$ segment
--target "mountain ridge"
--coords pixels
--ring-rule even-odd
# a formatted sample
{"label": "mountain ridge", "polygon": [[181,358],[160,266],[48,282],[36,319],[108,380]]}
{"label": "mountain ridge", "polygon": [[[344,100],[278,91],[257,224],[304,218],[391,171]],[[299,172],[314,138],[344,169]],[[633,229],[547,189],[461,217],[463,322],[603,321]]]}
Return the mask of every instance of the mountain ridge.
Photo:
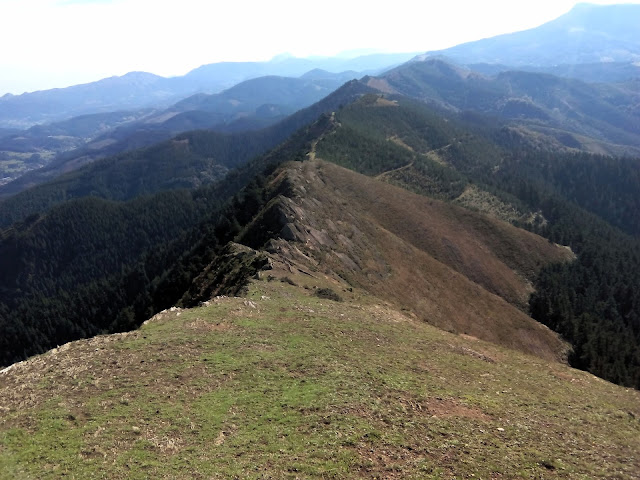
{"label": "mountain ridge", "polygon": [[[65,203],[1,232],[0,247],[7,249],[6,236],[52,225],[68,234],[68,247],[55,235],[23,237],[4,258],[14,260],[21,280],[15,298],[43,308],[0,306],[0,321],[23,314],[29,335],[53,329],[57,348],[0,370],[0,478],[77,476],[118,478],[170,477],[443,478],[477,477],[638,478],[639,393],[566,366],[566,355],[588,353],[592,342],[577,343],[574,351],[556,334],[527,315],[527,294],[538,287],[535,313],[558,312],[574,304],[563,284],[590,276],[589,260],[612,277],[595,279],[617,298],[619,284],[633,292],[635,283],[613,275],[625,269],[638,276],[633,262],[611,247],[630,238],[559,197],[561,180],[550,195],[550,180],[517,178],[518,160],[534,171],[562,178],[568,156],[546,151],[553,165],[542,168],[545,151],[523,149],[511,157],[505,131],[467,130],[455,115],[446,116],[412,100],[376,93],[359,82],[350,82],[351,97],[336,95],[334,101],[350,100],[297,131],[283,143],[215,183],[195,190],[165,192],[120,203],[88,197]],[[470,186],[520,210],[515,222],[546,234],[547,240],[481,213],[443,202],[459,198]],[[59,320],[73,303],[78,328],[89,328],[101,313],[103,330],[128,332],[65,343],[69,325]],[[84,268],[88,274],[108,265],[116,273],[106,279],[68,277],[65,268]],[[113,253],[99,249],[105,260],[93,266],[84,246],[100,248],[106,224]],[[614,329],[630,328],[624,344],[607,329],[602,337],[624,355],[634,324],[612,323]],[[632,360],[617,380],[629,384],[640,378]],[[2,327],[11,349],[20,344],[15,324]],[[591,174],[572,169],[588,193],[599,186],[584,181]],[[613,256],[623,263],[611,271],[598,254]],[[23,256],[25,245],[34,251],[47,246],[52,254]],[[144,238],[149,225],[169,243]],[[439,198],[416,195],[385,182],[393,182]],[[579,160],[604,168],[597,157],[584,154]],[[108,216],[113,209],[140,232]],[[49,288],[56,296],[47,298],[44,290],[27,292],[29,285]],[[552,242],[565,240],[576,248],[576,255]],[[626,201],[621,188],[611,200],[617,207]],[[584,252],[592,236],[602,242],[590,245],[599,252]],[[123,251],[132,257],[128,264],[117,264]],[[571,272],[559,280],[549,274],[557,270]],[[619,309],[612,299],[604,299],[608,311]],[[584,219],[597,233],[578,229]],[[614,169],[626,165],[618,159],[609,159]],[[604,356],[595,360],[621,368]],[[77,288],[63,293],[60,284]],[[137,257],[132,249],[149,249]]]}
{"label": "mountain ridge", "polygon": [[[178,245],[153,247],[156,253],[166,248],[178,257],[167,257],[166,262],[154,254],[126,267],[132,269],[130,282],[139,286],[135,309],[121,312],[115,324],[124,329],[134,327],[148,308],[154,311],[169,298],[176,302],[218,249],[238,235],[265,201],[264,178],[256,177],[258,167],[314,155],[367,174],[376,176],[424,195],[432,196],[483,211],[544,235],[550,241],[572,246],[578,258],[573,262],[535,270],[545,277],[534,309],[537,319],[563,333],[577,348],[570,361],[626,385],[635,385],[640,378],[634,363],[636,339],[635,295],[625,302],[627,291],[640,280],[634,269],[636,242],[611,225],[616,225],[632,234],[638,226],[633,215],[637,174],[630,162],[587,155],[560,153],[514,138],[512,130],[486,124],[463,123],[470,115],[445,114],[409,99],[377,94],[356,80],[344,88],[354,95],[334,94],[330,103],[319,103],[297,119],[303,124],[323,112],[319,120],[264,156],[229,174],[224,181],[195,192],[194,198],[214,202],[208,220],[190,233],[192,246],[180,252]],[[184,136],[201,149],[205,159],[219,146],[209,132]],[[601,320],[577,325],[573,319],[583,317],[600,305],[609,305]],[[29,239],[29,224],[34,221],[48,223],[48,212],[39,217],[24,217],[24,225],[16,224],[7,232],[26,232],[25,239]],[[31,254],[14,242],[15,252],[9,257],[23,268],[34,263],[21,253]],[[56,281],[32,275],[24,286],[37,290]],[[613,258],[625,258],[624,263],[604,278],[605,271],[596,267],[602,263],[609,265]],[[615,344],[596,347],[596,338],[604,334],[615,337]],[[178,140],[168,158],[173,158],[190,144]],[[565,296],[555,292],[570,287],[579,293],[556,305]],[[593,284],[604,280],[612,286],[593,295]],[[507,295],[510,299],[520,298],[519,309],[527,309],[523,302],[526,292]],[[582,272],[561,284],[558,278],[572,270]],[[579,186],[567,181],[568,167],[572,166],[572,176],[581,179]],[[52,251],[42,263],[55,262],[59,254]],[[489,291],[506,295],[496,282]],[[609,178],[619,189],[614,193],[604,180]],[[23,312],[37,310],[36,305],[23,304]],[[479,282],[478,271],[472,267],[468,272]],[[124,308],[128,297],[120,297],[118,306]],[[7,292],[21,293],[8,282]],[[138,177],[133,174],[131,187],[138,185]],[[51,269],[42,269],[45,278],[51,275]],[[580,207],[566,198],[580,199]],[[153,278],[165,271],[165,280]],[[41,191],[48,202],[51,192]],[[37,239],[32,254],[38,255]],[[91,222],[86,228],[101,228]],[[455,247],[445,251],[455,256]],[[628,332],[621,337],[614,330]],[[59,209],[51,209],[54,219]],[[161,291],[171,292],[162,298]],[[37,324],[36,316],[28,321]],[[537,283],[539,278],[526,277]]]}
{"label": "mountain ridge", "polygon": [[[421,58],[346,84],[316,103],[290,116],[292,95],[308,99],[336,80],[353,76],[316,69],[288,81],[269,76],[243,82],[221,94],[200,93],[162,111],[139,111],[149,131],[126,124],[95,138],[95,144],[116,149],[137,146],[178,129],[218,122],[219,131],[187,131],[154,145],[96,161],[81,151],[57,158],[50,171],[65,174],[0,202],[0,480],[42,478],[333,478],[446,479],[469,478],[640,479],[640,161],[640,148],[640,78],[613,85],[551,75],[550,70],[568,73],[565,64],[539,66],[537,71],[514,71],[497,64],[483,64],[481,72],[446,56]],[[542,34],[557,46],[546,59],[593,61],[589,56],[623,48],[616,68],[599,68],[589,79],[626,74],[637,42],[638,7],[580,5],[564,16],[537,29],[455,47],[454,52],[484,54],[511,38],[504,53],[531,61],[540,51],[531,39]],[[198,68],[180,88],[201,88],[216,72],[229,81],[275,68],[304,71],[313,62],[280,55],[268,63],[218,64]],[[118,111],[32,128],[32,133],[63,148],[74,143],[65,133],[91,136],[130,118]],[[105,82],[138,88],[153,97],[159,78],[136,72]],[[602,19],[617,28],[619,39],[608,39]],[[390,56],[360,57],[359,69]],[[19,143],[21,133],[0,126],[0,131]],[[261,81],[273,100],[265,102],[257,91]]]}
{"label": "mountain ridge", "polygon": [[[170,308],[155,315],[136,331],[73,342],[0,371],[0,394],[3,415],[0,424],[0,477],[80,475],[85,477],[106,475],[113,479],[169,475],[175,478],[191,478],[195,475],[254,478],[287,476],[359,478],[458,478],[462,476],[556,476],[560,478],[637,478],[639,392],[612,385],[586,373],[465,336],[441,331],[359,290],[342,290],[334,281],[289,270],[286,264],[275,264],[249,283],[246,297],[217,297],[193,309]],[[341,301],[329,300],[322,292],[339,290]]]}
{"label": "mountain ridge", "polygon": [[[226,134],[217,132],[197,131],[184,133],[156,145],[99,160],[79,168],[71,166],[72,171],[10,197],[0,203],[0,224],[6,226],[33,213],[41,212],[71,195],[75,198],[91,194],[121,200],[131,198],[132,193],[139,193],[144,184],[139,174],[123,170],[128,163],[137,171],[151,172],[146,182],[145,194],[168,188],[167,182],[173,182],[176,187],[198,186],[213,177],[198,178],[197,173],[206,171],[210,173],[242,164],[285,140],[298,129],[313,121],[322,114],[336,109],[342,104],[348,103],[362,94],[370,92],[371,88],[352,80],[320,101],[293,114],[275,124],[259,130]],[[4,187],[3,191],[30,180],[31,175],[27,175],[21,182],[15,182]],[[59,166],[51,165],[48,169],[62,168],[63,173],[67,167],[65,161]],[[109,184],[104,182],[105,175],[118,179]],[[182,161],[176,161],[176,152],[185,154],[177,156]],[[168,174],[162,175],[165,168]],[[183,180],[175,182],[176,177]],[[70,163],[75,162],[72,156]]]}
{"label": "mountain ridge", "polygon": [[[573,258],[567,250],[551,245],[544,239],[496,221],[486,220],[480,215],[427,198],[318,160],[310,160],[288,168],[286,174],[292,190],[279,204],[277,213],[258,214],[257,218],[274,216],[282,218],[280,236],[285,240],[268,241],[267,251],[287,255],[286,261],[291,267],[302,264],[307,271],[318,269],[345,281],[347,286],[357,287],[407,310],[421,319],[446,330],[467,334],[549,359],[564,359],[567,347],[550,331],[533,322],[516,308],[526,310],[530,287],[525,277],[533,278],[535,270],[548,262],[568,261]],[[529,251],[526,268],[520,259],[503,256],[506,251]],[[249,225],[246,235],[251,237],[254,229],[265,229],[263,225]],[[473,299],[467,307],[463,299],[466,294]],[[345,204],[357,215],[342,211]],[[495,305],[496,296],[507,303]],[[259,244],[248,243],[255,249]]]}
{"label": "mountain ridge", "polygon": [[220,93],[209,95],[202,93],[191,96],[163,109],[108,113],[82,116],[48,125],[36,125],[27,130],[0,139],[0,151],[8,158],[22,158],[30,154],[33,159],[26,162],[31,170],[0,186],[0,197],[6,197],[97,160],[129,150],[138,149],[158,143],[186,131],[208,129],[223,133],[233,133],[264,129],[323,99],[351,79],[351,75],[328,74],[318,79],[308,79],[274,76],[257,78],[240,83]]}
{"label": "mountain ridge", "polygon": [[640,42],[635,31],[640,17],[640,6],[632,4],[600,5],[581,3],[565,14],[536,28],[466,43],[443,50],[428,52],[415,58],[421,61],[431,55],[445,55],[460,63],[501,63],[515,66],[524,65],[535,65],[575,64],[608,61],[636,62],[640,57]]}
{"label": "mountain ridge", "polygon": [[[293,58],[263,62],[223,62],[201,66],[180,77],[162,77],[144,72],[131,72],[119,77],[112,77],[95,82],[69,87],[0,97],[0,127],[28,127],[37,123],[57,121],[77,115],[125,109],[167,106],[195,93],[216,93],[246,80],[267,75],[300,76],[316,68],[338,72],[353,70],[368,73],[374,73],[410,59],[414,54],[372,54],[349,59],[333,58],[321,58],[315,59]],[[157,88],[149,88],[150,84]]]}
{"label": "mountain ridge", "polygon": [[474,72],[468,68],[448,63],[438,58],[428,58],[423,61],[413,61],[391,70],[378,78],[364,77],[362,81],[384,93],[395,93],[436,105],[441,108],[458,112],[473,111],[495,116],[565,143],[567,147],[580,148],[597,153],[636,156],[640,153],[640,111],[637,107],[637,93],[631,84],[621,85],[588,84],[574,79],[565,79],[544,73],[513,71],[501,72],[492,78]]}

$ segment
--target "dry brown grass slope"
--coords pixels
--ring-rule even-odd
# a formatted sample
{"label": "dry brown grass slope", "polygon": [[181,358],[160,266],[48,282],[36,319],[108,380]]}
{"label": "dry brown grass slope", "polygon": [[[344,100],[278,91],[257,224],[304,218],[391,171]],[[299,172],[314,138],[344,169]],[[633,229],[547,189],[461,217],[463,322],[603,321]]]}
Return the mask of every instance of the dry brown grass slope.
{"label": "dry brown grass slope", "polygon": [[280,198],[284,227],[281,233],[284,238],[272,243],[270,251],[279,253],[302,269],[312,269],[343,280],[348,285],[361,288],[412,313],[421,319],[446,330],[476,337],[549,359],[562,359],[568,346],[553,332],[533,320],[523,312],[531,288],[529,280],[545,263],[570,259],[570,252],[526,231],[469,210],[424,197],[322,161],[311,161],[288,166],[287,176],[296,189],[292,198]]}

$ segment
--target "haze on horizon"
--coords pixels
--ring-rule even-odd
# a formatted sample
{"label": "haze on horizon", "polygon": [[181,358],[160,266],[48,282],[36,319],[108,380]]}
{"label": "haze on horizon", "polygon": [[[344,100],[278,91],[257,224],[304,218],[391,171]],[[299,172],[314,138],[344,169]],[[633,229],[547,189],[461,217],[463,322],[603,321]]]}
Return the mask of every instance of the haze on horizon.
{"label": "haze on horizon", "polygon": [[[134,71],[144,71],[164,76],[182,75],[203,64],[225,61],[265,61],[285,52],[297,57],[332,56],[344,51],[385,52],[421,52],[451,47],[461,43],[535,27],[566,13],[578,2],[574,0],[543,0],[536,2],[512,2],[505,0],[489,0],[482,2],[454,1],[416,5],[413,0],[398,0],[385,9],[373,8],[369,2],[328,0],[320,4],[286,0],[259,2],[251,0],[213,5],[205,0],[183,0],[179,3],[140,0],[0,0],[0,17],[8,20],[0,31],[0,95],[69,86]],[[640,3],[640,0],[628,2],[596,0],[596,4]]]}

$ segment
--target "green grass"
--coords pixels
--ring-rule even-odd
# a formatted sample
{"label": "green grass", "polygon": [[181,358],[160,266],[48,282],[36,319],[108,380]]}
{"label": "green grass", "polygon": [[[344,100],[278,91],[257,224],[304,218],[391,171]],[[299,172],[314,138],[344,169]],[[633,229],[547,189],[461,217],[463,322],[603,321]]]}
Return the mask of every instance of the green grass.
{"label": "green grass", "polygon": [[45,151],[39,152],[41,159],[39,164],[30,164],[26,161],[34,154],[32,153],[11,152],[6,151],[0,152],[4,159],[0,160],[0,179],[8,176],[15,178],[39,166],[53,158],[55,152]]}
{"label": "green grass", "polygon": [[310,291],[281,282],[260,281],[251,285],[248,298],[222,298],[207,307],[166,313],[133,333],[78,342],[56,352],[39,356],[1,376],[0,478],[472,478],[637,478],[640,470],[640,395],[559,364],[551,364],[482,342],[447,333],[411,319],[358,293],[342,292],[344,303],[318,298]]}

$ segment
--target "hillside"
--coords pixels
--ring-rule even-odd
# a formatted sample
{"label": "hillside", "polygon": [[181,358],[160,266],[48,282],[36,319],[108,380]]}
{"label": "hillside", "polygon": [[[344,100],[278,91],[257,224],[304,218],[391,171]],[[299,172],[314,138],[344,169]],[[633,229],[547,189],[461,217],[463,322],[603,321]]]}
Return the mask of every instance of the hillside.
{"label": "hillside", "polygon": [[640,168],[636,159],[622,159],[549,149],[510,127],[502,127],[482,117],[465,114],[447,117],[423,106],[399,98],[368,95],[336,113],[334,131],[316,144],[316,154],[322,158],[428,196],[450,201],[534,231],[551,241],[570,247],[576,255],[576,261],[544,267],[533,283],[536,293],[531,297],[529,307],[533,317],[563,335],[574,347],[569,357],[571,364],[618,383],[630,386],[640,386],[640,249],[638,216],[640,184]]}
{"label": "hillside", "polygon": [[[238,198],[226,202],[247,180],[228,178],[226,182],[191,192],[168,192],[123,203],[90,198],[69,202],[3,232],[0,248],[7,273],[0,284],[2,294],[3,362],[9,363],[21,354],[103,330],[118,331],[134,326],[145,314],[179,301],[189,305],[206,300],[213,291],[223,292],[244,280],[240,275],[230,286],[220,275],[209,276],[208,262],[217,265],[225,241],[232,239],[258,249],[285,249],[288,261],[299,263],[304,270],[321,268],[327,273],[410,310],[420,318],[451,331],[462,332],[551,359],[565,358],[567,346],[549,331],[525,315],[532,281],[543,264],[571,259],[569,253],[529,233],[457,207],[434,201],[328,164],[307,161],[273,173],[270,180],[253,181]],[[43,324],[38,317],[43,311],[53,318]],[[286,160],[289,156],[285,150],[272,154]],[[69,301],[78,305],[72,312],[66,309]],[[526,258],[519,257],[521,251],[529,251]],[[268,155],[261,164],[273,162]],[[320,121],[316,128],[327,129]]]}
{"label": "hillside", "polygon": [[492,77],[484,76],[464,67],[448,63],[438,58],[428,58],[423,61],[413,61],[396,68],[377,78],[371,77],[362,79],[370,86],[388,94],[401,94],[452,111],[472,111],[496,117],[507,123],[525,128],[534,135],[547,138],[547,142],[566,148],[580,149],[596,153],[620,156],[637,156],[640,152],[638,96],[635,83],[617,84],[589,84],[578,80],[558,77],[542,73],[518,71],[502,72]]}
{"label": "hillside", "polygon": [[[282,239],[267,243],[267,250],[280,253],[294,266],[343,279],[346,287],[358,287],[411,313],[418,318],[448,331],[467,334],[549,359],[561,359],[567,348],[553,333],[537,324],[518,308],[525,310],[531,289],[530,282],[543,264],[571,260],[570,253],[532,234],[458,207],[423,197],[323,162],[309,161],[286,171],[291,191],[286,198],[273,205],[249,225],[246,236],[253,237],[253,230],[264,229],[262,222],[280,217]],[[248,244],[256,248],[264,247],[255,241]]]}
{"label": "hillside", "polygon": [[[480,326],[455,312],[459,302],[433,287],[399,251],[409,252],[435,268],[441,263],[505,301],[503,313],[516,308],[513,318],[528,322],[523,311],[562,335],[574,348],[568,353],[571,364],[626,386],[640,385],[640,317],[640,243],[637,239],[640,177],[637,161],[541,148],[529,134],[469,114],[445,115],[409,99],[366,94],[371,89],[352,81],[329,98],[289,119],[288,128],[305,119],[336,108],[335,114],[325,114],[272,151],[227,174],[223,179],[179,197],[185,220],[145,249],[132,250],[128,245],[140,243],[134,229],[122,229],[117,216],[128,211],[146,228],[171,224],[172,210],[139,209],[134,199],[82,219],[76,212],[100,208],[95,199],[68,201],[55,183],[34,191],[42,197],[17,196],[22,209],[5,200],[2,210],[25,219],[2,232],[0,243],[6,270],[14,273],[1,279],[0,320],[5,331],[4,362],[10,363],[60,343],[105,330],[111,332],[134,327],[150,315],[182,299],[184,305],[195,305],[212,293],[226,291],[201,272],[217,259],[227,241],[236,239],[274,195],[265,182],[275,166],[290,159],[321,158],[431,198],[450,202],[535,232],[556,243],[570,247],[577,260],[544,266],[558,257],[530,255],[531,244],[492,221],[453,207],[434,207],[433,200],[411,200],[399,189],[385,205],[393,214],[369,209],[380,200],[365,193],[344,199],[343,205],[353,205],[351,223],[364,214],[369,220],[358,229],[370,238],[365,253],[373,258],[369,277],[353,273],[346,264],[335,264],[335,271],[380,296],[422,314],[426,311],[419,296],[412,296],[410,277],[422,278],[424,290],[452,301],[443,307],[454,320],[430,311],[432,322],[459,332]],[[177,159],[169,153],[158,158],[149,156],[134,164],[148,172],[142,184],[135,170],[114,168],[109,174],[128,181],[104,182],[101,176],[88,176],[95,195],[140,195],[140,188],[162,179],[167,170],[159,166]],[[184,168],[193,168],[193,160],[211,158],[223,146],[207,132],[186,135],[190,142],[173,145],[191,153],[197,149],[199,157],[185,157]],[[92,263],[90,256],[73,257],[69,252],[94,251],[99,238],[112,238],[109,255],[116,261]],[[239,241],[258,248],[284,228],[276,222],[252,238]],[[434,234],[429,223],[403,212],[412,209],[439,212]],[[485,319],[498,305],[488,299],[483,308],[468,317]],[[396,267],[402,280],[387,289],[381,279]],[[526,334],[513,334],[513,345],[536,352],[536,344],[527,345]],[[52,210],[28,217],[43,199]],[[87,231],[79,240],[64,234],[57,225],[72,232]],[[387,238],[377,237],[370,224],[392,234]],[[464,228],[447,226],[451,217],[469,225]],[[69,301],[82,303],[83,309],[67,310]],[[496,332],[481,331],[478,336],[495,340]],[[336,262],[335,255],[317,261]],[[343,215],[343,208],[334,208],[336,217]],[[43,311],[52,321],[41,323]],[[253,146],[237,141],[239,149]],[[367,188],[378,192],[379,182]],[[159,181],[154,188],[170,186]],[[469,287],[459,284],[459,292]]]}
{"label": "hillside", "polygon": [[[246,298],[219,297],[199,308],[166,310],[133,332],[74,342],[0,372],[0,479],[61,477],[126,479],[159,478],[470,478],[639,478],[640,397],[637,391],[624,389],[569,367],[435,328],[357,289],[349,290],[319,274],[293,273],[277,265],[250,284]],[[338,290],[342,303],[317,297],[323,287]]]}
{"label": "hillside", "polygon": [[[618,387],[559,362],[566,347],[554,334],[517,310],[531,277],[544,262],[569,259],[568,252],[532,234],[467,210],[411,193],[320,160],[309,160],[281,165],[265,181],[263,203],[235,239],[263,250],[260,254],[245,247],[225,248],[227,260],[214,259],[195,281],[182,303],[205,303],[192,309],[170,308],[132,332],[74,342],[1,371],[0,396],[3,412],[0,429],[0,478],[80,476],[84,478],[207,477],[278,478],[458,478],[462,476],[524,478],[552,475],[556,478],[638,478],[639,392]],[[242,297],[208,297],[238,284],[246,274],[253,277]],[[240,271],[257,255],[267,256],[262,271]],[[332,135],[326,126],[311,138]]]}
{"label": "hillside", "polygon": [[65,152],[81,150],[89,143],[98,138],[105,132],[126,124],[131,124],[149,114],[150,110],[139,110],[135,111],[122,111],[79,116],[64,121],[43,125],[36,125],[26,130],[0,132],[0,188],[31,171],[43,168],[54,160],[56,156]]}
{"label": "hillside", "polygon": [[[607,209],[602,219],[586,210],[611,201],[616,207],[632,198],[636,186],[624,161],[583,155],[587,166],[627,178],[629,197],[609,195],[618,182],[596,174],[581,190],[566,182],[565,167],[582,176],[572,154],[552,154],[553,168],[543,167],[547,151],[506,149],[505,130],[467,130],[456,116],[443,117],[422,104],[356,90],[355,100],[301,129],[282,144],[215,183],[189,191],[170,191],[122,202],[91,198],[66,202],[1,232],[0,257],[11,261],[13,283],[0,284],[3,353],[8,360],[50,345],[61,347],[0,370],[0,478],[150,478],[463,478],[639,478],[640,395],[565,365],[566,359],[627,385],[637,385],[636,316],[638,275],[636,241],[607,222],[626,217],[623,209]],[[159,311],[137,330],[63,344],[72,337],[133,329]],[[574,249],[575,253],[505,221],[525,226]],[[562,333],[574,348],[528,315],[528,311]],[[541,174],[527,179],[522,163]],[[580,206],[563,198],[573,191]]]}
{"label": "hillside", "polygon": [[473,63],[466,65],[472,70],[490,76],[496,75],[501,72],[512,71],[526,71],[549,74],[560,77],[572,78],[591,83],[624,83],[636,80],[640,78],[640,63],[631,62],[606,62],[542,66],[520,65],[517,67],[498,64],[480,63]]}
{"label": "hillside", "polygon": [[62,157],[45,168],[27,175],[0,189],[0,195],[14,195],[0,202],[0,229],[35,213],[40,213],[70,198],[81,198],[91,195],[114,200],[128,200],[140,195],[146,195],[177,188],[193,188],[220,180],[231,169],[243,165],[284,141],[297,130],[313,122],[323,113],[330,112],[373,90],[355,81],[347,83],[318,102],[287,117],[268,127],[253,131],[239,132],[230,134],[204,130],[187,132],[158,144],[108,157],[80,167],[87,159],[83,156]]}
{"label": "hillside", "polygon": [[135,328],[152,314],[178,302],[196,277],[216,258],[224,259],[224,247],[257,212],[273,192],[266,192],[264,175],[269,175],[278,164],[293,158],[301,158],[310,141],[325,131],[328,117],[322,114],[320,119],[291,136],[282,146],[228,173],[223,180],[192,190],[181,189],[140,196],[126,201],[105,200],[93,196],[63,201],[46,212],[33,215],[0,231],[0,256],[3,274],[0,281],[0,364],[8,365],[66,342],[104,332],[119,332]]}
{"label": "hillside", "polygon": [[221,116],[220,123],[236,116],[254,114],[257,109],[265,104],[277,105],[291,113],[303,108],[320,100],[345,83],[357,77],[357,74],[353,76],[335,75],[329,75],[325,78],[295,78],[276,76],[266,76],[242,82],[218,94],[201,94],[186,98],[172,106],[170,110],[177,112],[182,112],[195,110],[207,112],[214,112]]}
{"label": "hillside", "polygon": [[[69,479],[485,479],[640,480],[640,8],[640,4],[608,5],[577,4],[570,12],[539,27],[427,53],[362,55],[366,48],[327,57],[296,58],[286,53],[266,62],[216,62],[171,79],[137,71],[83,85],[0,97],[0,480]],[[212,30],[176,20],[187,6],[172,10],[162,55],[168,72],[173,61],[192,62],[202,39],[222,49],[209,55],[235,55],[234,48],[249,47],[257,59],[275,42],[290,42],[300,52],[306,40],[320,41],[325,52],[346,41],[341,24],[366,42],[365,27],[379,35],[390,30],[374,23],[413,14],[410,6],[378,12],[316,6],[299,23],[276,27],[268,7],[248,23],[239,14],[200,19],[238,24],[224,42],[213,41]],[[417,35],[432,42],[435,29],[406,28],[387,45]],[[201,40],[185,48],[179,42],[190,36],[170,34],[187,27]],[[305,32],[309,18],[326,29],[320,36]],[[101,35],[115,52],[126,38]],[[414,16],[425,26],[447,16]],[[67,0],[47,11],[63,11],[75,16]],[[487,12],[497,21],[507,20],[510,12]],[[123,26],[136,24],[133,9]],[[159,46],[152,39],[135,47]]]}
{"label": "hillside", "polygon": [[120,153],[153,145],[183,132],[201,129],[213,130],[220,133],[236,133],[263,129],[321,100],[357,75],[327,73],[323,78],[294,78],[274,76],[261,77],[243,82],[217,94],[198,93],[165,108],[84,115],[45,125],[36,125],[26,130],[0,137],[0,197],[7,197],[35,185],[40,184],[100,159]]}

